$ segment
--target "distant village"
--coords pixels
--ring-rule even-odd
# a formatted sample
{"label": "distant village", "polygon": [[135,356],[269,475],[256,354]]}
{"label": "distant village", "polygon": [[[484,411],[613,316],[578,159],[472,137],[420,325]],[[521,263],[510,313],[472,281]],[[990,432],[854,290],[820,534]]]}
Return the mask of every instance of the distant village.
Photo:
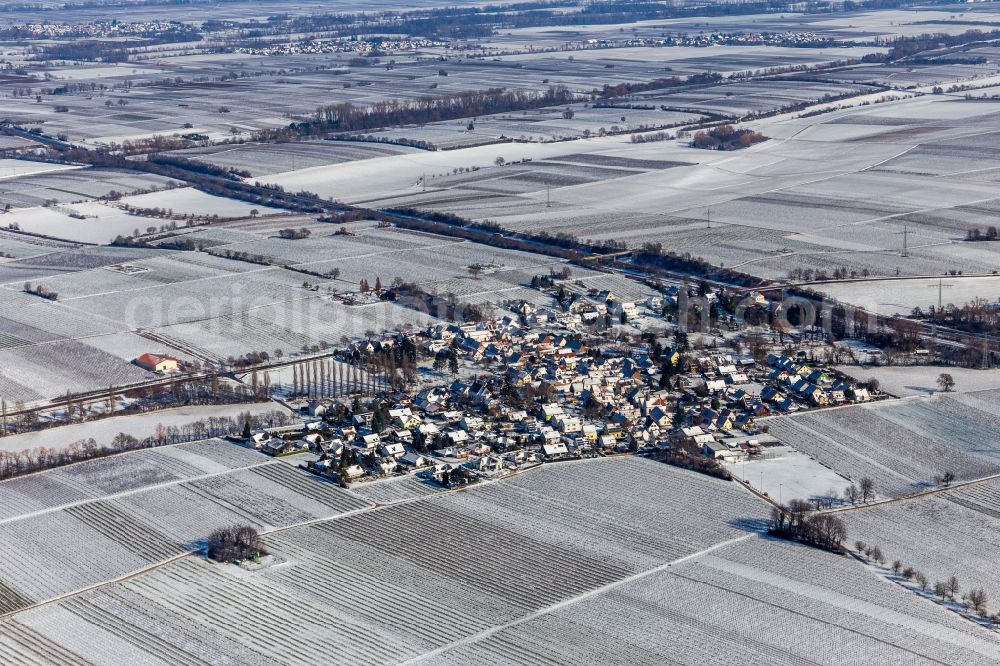
{"label": "distant village", "polygon": [[580,307],[552,309],[521,302],[507,303],[509,315],[483,321],[435,325],[419,331],[355,341],[342,355],[347,363],[388,357],[404,367],[410,358],[419,379],[382,388],[371,400],[348,396],[334,398],[293,392],[286,401],[303,416],[302,423],[244,433],[240,441],[273,456],[295,456],[305,468],[344,484],[411,473],[428,482],[449,487],[510,474],[527,466],[586,457],[641,454],[729,479],[724,465],[760,456],[774,440],[757,420],[767,416],[869,401],[882,396],[811,357],[810,352],[747,352],[734,333],[732,345],[693,348],[686,332],[653,329],[632,333],[614,325],[599,332],[585,322],[596,317],[600,322],[661,321],[671,305],[663,301],[685,297],[674,287],[666,295],[635,304],[604,290],[573,301]]}

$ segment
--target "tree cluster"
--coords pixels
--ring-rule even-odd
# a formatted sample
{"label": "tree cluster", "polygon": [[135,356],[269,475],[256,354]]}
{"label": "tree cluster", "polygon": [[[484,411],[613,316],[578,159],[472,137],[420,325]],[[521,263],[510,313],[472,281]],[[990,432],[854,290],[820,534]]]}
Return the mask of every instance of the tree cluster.
{"label": "tree cluster", "polygon": [[26,282],[23,288],[24,292],[38,296],[46,299],[52,301],[58,300],[58,293],[51,290],[41,284],[33,285],[29,282]]}
{"label": "tree cluster", "polygon": [[255,527],[247,525],[238,525],[216,529],[209,535],[206,545],[206,554],[209,558],[219,562],[229,563],[258,558],[268,554],[260,536]]}
{"label": "tree cluster", "polygon": [[278,231],[278,233],[280,238],[290,240],[296,240],[308,238],[311,234],[311,231],[307,228],[301,228],[297,229],[289,228],[285,228]]}
{"label": "tree cluster", "polygon": [[810,504],[802,500],[794,500],[786,507],[772,507],[771,525],[767,533],[781,538],[798,541],[805,544],[840,554],[844,552],[843,543],[847,536],[846,524],[839,518],[831,514],[823,513],[810,513]]}
{"label": "tree cluster", "polygon": [[705,131],[700,131],[695,134],[692,141],[692,146],[702,149],[713,150],[724,150],[728,151],[741,149],[766,140],[765,136],[759,132],[748,129],[737,129],[728,124],[723,124]]}

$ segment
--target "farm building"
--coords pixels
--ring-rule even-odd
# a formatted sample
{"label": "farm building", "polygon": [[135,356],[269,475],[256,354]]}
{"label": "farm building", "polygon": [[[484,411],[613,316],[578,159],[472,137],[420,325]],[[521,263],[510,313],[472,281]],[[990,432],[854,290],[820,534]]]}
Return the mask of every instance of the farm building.
{"label": "farm building", "polygon": [[161,373],[175,372],[179,370],[179,360],[175,357],[163,354],[144,353],[135,359],[135,364],[149,371]]}

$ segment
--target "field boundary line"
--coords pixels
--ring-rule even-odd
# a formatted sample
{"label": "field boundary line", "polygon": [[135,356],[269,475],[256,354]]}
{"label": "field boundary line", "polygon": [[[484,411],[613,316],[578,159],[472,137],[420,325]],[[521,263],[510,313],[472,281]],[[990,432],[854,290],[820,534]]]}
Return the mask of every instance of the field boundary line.
{"label": "field boundary line", "polygon": [[97,502],[115,500],[147,492],[226,475],[238,472],[281,463],[275,459],[270,459],[265,461],[246,466],[208,473],[187,478],[172,480],[101,496],[85,498],[77,501],[5,518],[0,520],[0,525],[5,525],[40,516]]}
{"label": "field boundary line", "polygon": [[[312,519],[281,527],[259,531],[260,536],[268,536],[321,523],[330,522],[368,512],[381,510],[422,501],[430,501],[434,499],[507,479],[543,466],[542,462],[497,479],[493,479],[480,483],[442,491],[436,494],[419,496],[382,504],[377,503],[351,492],[352,497],[365,501],[369,505],[328,516]],[[0,614],[0,620],[8,619],[27,611],[71,598],[95,590],[126,581],[145,574],[184,558],[199,554],[202,549],[191,549],[115,578],[103,581],[47,599],[39,601],[15,610]],[[286,463],[274,459],[230,472]],[[50,511],[57,511],[74,505],[65,506],[41,511],[35,513],[46,513]],[[96,501],[106,498],[94,498],[87,500],[82,500],[79,504]],[[145,489],[136,489],[122,494],[132,494]],[[160,485],[175,485],[185,481],[178,481]],[[209,477],[227,473],[221,472],[205,476]]]}
{"label": "field boundary line", "polygon": [[400,663],[400,666],[409,666],[437,656],[456,648],[473,644],[503,631],[537,619],[577,603],[655,574],[668,570],[673,566],[710,553],[724,547],[757,537],[757,533],[749,533],[741,536],[718,543],[704,549],[629,576],[589,590],[579,595],[558,602],[510,621],[461,638]]}
{"label": "field boundary line", "polygon": [[944,485],[910,494],[857,505],[851,505],[822,510],[818,513],[835,513],[866,509],[893,503],[909,501],[953,490],[957,490],[977,484],[1000,479],[1000,473],[970,480]]}

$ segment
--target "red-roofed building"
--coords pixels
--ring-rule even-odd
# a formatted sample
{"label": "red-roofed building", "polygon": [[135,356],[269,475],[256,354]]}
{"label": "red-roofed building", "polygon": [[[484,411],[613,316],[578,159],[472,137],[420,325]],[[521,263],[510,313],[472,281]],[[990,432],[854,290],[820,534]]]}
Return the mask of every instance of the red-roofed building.
{"label": "red-roofed building", "polygon": [[145,353],[134,360],[137,365],[147,370],[160,373],[175,372],[179,370],[179,359],[168,355]]}

